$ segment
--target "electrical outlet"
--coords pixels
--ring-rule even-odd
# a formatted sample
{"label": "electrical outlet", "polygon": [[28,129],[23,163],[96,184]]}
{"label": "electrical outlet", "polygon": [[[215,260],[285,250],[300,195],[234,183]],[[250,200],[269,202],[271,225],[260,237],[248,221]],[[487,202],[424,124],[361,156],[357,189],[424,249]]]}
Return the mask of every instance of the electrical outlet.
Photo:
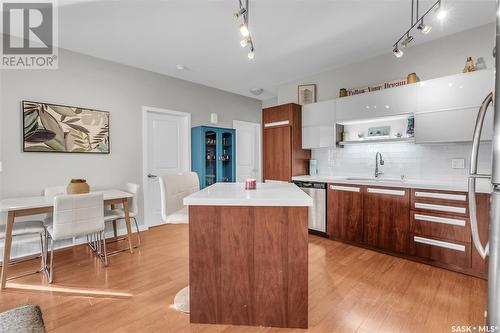
{"label": "electrical outlet", "polygon": [[463,158],[459,158],[455,159],[452,159],[452,166],[451,164],[452,169],[465,169],[465,159]]}

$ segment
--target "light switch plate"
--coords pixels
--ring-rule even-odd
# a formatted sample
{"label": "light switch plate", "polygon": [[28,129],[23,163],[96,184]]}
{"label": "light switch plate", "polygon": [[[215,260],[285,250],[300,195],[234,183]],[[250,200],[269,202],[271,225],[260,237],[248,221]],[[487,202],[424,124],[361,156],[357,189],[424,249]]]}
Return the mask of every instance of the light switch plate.
{"label": "light switch plate", "polygon": [[465,159],[463,158],[455,158],[457,159],[452,159],[452,169],[465,169]]}

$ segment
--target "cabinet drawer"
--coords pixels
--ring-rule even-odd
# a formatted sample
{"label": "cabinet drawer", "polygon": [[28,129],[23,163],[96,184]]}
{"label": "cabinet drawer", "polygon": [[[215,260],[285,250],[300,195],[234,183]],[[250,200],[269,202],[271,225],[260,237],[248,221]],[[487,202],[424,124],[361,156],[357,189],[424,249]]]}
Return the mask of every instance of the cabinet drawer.
{"label": "cabinet drawer", "polygon": [[413,235],[410,241],[410,253],[415,256],[444,264],[448,264],[463,267],[471,267],[471,252],[470,243],[460,242],[454,241],[452,242],[414,235]]}
{"label": "cabinet drawer", "polygon": [[426,212],[430,212],[447,214],[468,217],[468,206],[459,205],[443,204],[429,203],[416,201],[412,205],[412,209],[419,211]]}
{"label": "cabinet drawer", "polygon": [[412,190],[412,195],[414,200],[427,201],[435,202],[436,201],[458,202],[460,203],[467,204],[467,194],[462,192],[445,192],[441,191],[419,190]]}
{"label": "cabinet drawer", "polygon": [[433,237],[454,241],[465,242],[470,242],[471,239],[469,223],[469,219],[462,217],[452,216],[430,213],[423,213],[411,211],[410,217],[411,225],[411,230],[415,235]]}
{"label": "cabinet drawer", "polygon": [[462,192],[427,190],[413,189],[411,192],[411,201],[412,209],[426,211],[430,211],[448,214],[460,215],[468,217],[468,197],[466,192]]}

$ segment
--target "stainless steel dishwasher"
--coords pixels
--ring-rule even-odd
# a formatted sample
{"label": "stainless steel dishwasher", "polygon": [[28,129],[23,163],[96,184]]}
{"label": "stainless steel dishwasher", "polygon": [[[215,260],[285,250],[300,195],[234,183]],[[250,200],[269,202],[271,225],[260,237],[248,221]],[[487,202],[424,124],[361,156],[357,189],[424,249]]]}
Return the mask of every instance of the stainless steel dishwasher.
{"label": "stainless steel dishwasher", "polygon": [[326,208],[326,184],[317,182],[298,181],[294,181],[295,184],[310,196],[313,200],[313,207],[309,207],[308,221],[309,229],[312,233],[327,237]]}

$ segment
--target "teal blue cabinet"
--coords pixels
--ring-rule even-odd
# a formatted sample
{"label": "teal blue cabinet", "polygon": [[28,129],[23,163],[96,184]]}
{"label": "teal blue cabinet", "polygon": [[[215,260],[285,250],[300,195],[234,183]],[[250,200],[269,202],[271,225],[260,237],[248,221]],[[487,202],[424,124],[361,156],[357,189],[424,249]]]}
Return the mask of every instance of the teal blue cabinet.
{"label": "teal blue cabinet", "polygon": [[200,181],[200,188],[204,188],[218,182],[235,182],[236,177],[235,170],[235,130],[233,129],[202,126],[192,128],[192,147],[191,152],[192,170],[197,173]]}

